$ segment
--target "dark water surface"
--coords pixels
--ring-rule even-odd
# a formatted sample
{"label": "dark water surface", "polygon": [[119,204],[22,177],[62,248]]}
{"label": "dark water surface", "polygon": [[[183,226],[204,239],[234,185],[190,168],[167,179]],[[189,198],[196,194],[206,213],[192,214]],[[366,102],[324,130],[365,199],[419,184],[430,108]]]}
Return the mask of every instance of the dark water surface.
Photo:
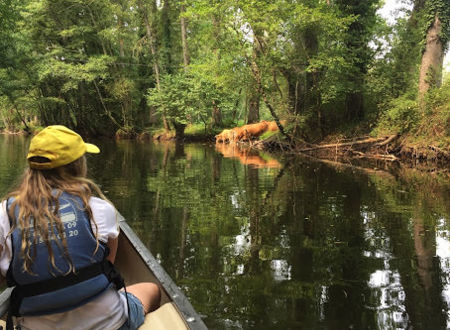
{"label": "dark water surface", "polygon": [[[450,186],[448,174],[422,174],[416,171],[397,169],[393,174],[334,167],[327,164],[298,159],[285,165],[265,155],[259,156],[226,148],[216,150],[214,146],[197,144],[180,146],[149,143],[100,141],[101,155],[89,156],[90,173],[177,284],[182,288],[198,312],[205,316],[205,323],[211,329],[442,329],[449,327],[450,279]],[[0,136],[0,195],[4,194],[23,171],[27,140],[21,137]]]}

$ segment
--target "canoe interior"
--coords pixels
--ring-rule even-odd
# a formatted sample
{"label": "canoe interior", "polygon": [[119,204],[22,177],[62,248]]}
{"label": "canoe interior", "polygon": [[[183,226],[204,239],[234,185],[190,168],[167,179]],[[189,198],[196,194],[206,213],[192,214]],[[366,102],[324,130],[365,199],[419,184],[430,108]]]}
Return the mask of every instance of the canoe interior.
{"label": "canoe interior", "polygon": [[124,233],[121,231],[119,238],[119,245],[120,249],[118,249],[116,257],[115,264],[124,278],[126,285],[130,285],[141,282],[152,282],[158,284],[161,289],[161,305],[171,301],[171,300],[164,288],[146,264]]}

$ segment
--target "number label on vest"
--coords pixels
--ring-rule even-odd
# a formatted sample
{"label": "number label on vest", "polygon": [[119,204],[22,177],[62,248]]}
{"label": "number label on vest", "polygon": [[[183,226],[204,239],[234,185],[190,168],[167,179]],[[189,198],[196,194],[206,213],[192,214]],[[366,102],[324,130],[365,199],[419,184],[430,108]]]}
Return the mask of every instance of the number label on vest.
{"label": "number label on vest", "polygon": [[78,230],[70,230],[69,233],[69,237],[77,236],[78,234]]}

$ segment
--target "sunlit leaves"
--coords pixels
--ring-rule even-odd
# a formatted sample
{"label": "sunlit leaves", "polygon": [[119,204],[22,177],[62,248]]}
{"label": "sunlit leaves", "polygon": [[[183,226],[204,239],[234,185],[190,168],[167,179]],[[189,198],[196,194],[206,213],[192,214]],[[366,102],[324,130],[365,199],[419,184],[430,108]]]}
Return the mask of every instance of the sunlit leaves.
{"label": "sunlit leaves", "polygon": [[63,60],[51,59],[47,62],[42,62],[39,66],[39,76],[41,81],[43,81],[54,78],[58,78],[66,82],[61,89],[65,92],[77,87],[79,82],[90,82],[96,79],[106,79],[108,76],[108,67],[113,61],[112,57],[104,56],[99,56],[97,57],[90,57],[87,63],[81,64],[67,62]]}
{"label": "sunlit leaves", "polygon": [[176,75],[166,75],[162,77],[160,88],[156,87],[148,91],[147,98],[149,106],[155,107],[159,112],[179,123],[186,124],[193,121],[207,123],[209,119],[214,106],[217,106],[224,110],[231,110],[233,100],[229,98],[226,93],[226,89],[214,75],[209,75],[205,72],[199,69],[199,66],[194,65],[189,72],[181,72]]}

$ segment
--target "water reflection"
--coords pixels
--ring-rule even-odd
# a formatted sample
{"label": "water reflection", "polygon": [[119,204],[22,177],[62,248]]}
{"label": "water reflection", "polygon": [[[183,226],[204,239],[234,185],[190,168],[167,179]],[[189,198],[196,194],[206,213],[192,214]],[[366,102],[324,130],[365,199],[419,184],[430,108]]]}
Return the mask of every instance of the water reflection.
{"label": "water reflection", "polygon": [[370,249],[364,251],[364,256],[382,262],[382,266],[371,274],[367,285],[372,289],[371,295],[366,303],[367,308],[373,309],[377,311],[376,318],[378,328],[389,328],[404,329],[408,328],[409,321],[405,305],[405,293],[401,282],[401,278],[399,272],[391,269],[391,262],[396,258],[391,252],[391,243],[389,238],[381,227],[377,229],[376,218],[376,214],[372,212],[363,212],[364,223],[365,227],[365,237],[369,244]]}
{"label": "water reflection", "polygon": [[216,143],[215,146],[216,151],[220,152],[225,158],[230,158],[239,160],[241,164],[248,165],[257,168],[280,168],[282,167],[279,161],[271,157],[266,155],[262,156],[262,153],[256,150],[247,148],[235,143]]}
{"label": "water reflection", "polygon": [[[447,320],[450,320],[450,313],[449,309],[450,303],[450,284],[448,276],[450,273],[450,244],[449,237],[450,231],[447,224],[445,219],[441,217],[438,221],[436,233],[436,254],[440,261],[440,266],[442,270],[442,276],[441,280],[444,284],[442,296],[445,301],[447,312]],[[447,321],[447,327],[449,324]]]}
{"label": "water reflection", "polygon": [[[299,158],[291,161],[289,167],[271,166],[266,158],[246,162],[253,154],[206,145],[185,145],[98,141],[103,153],[95,157],[89,157],[90,171],[136,232],[186,294],[211,329],[304,329],[315,328],[348,329],[402,329],[417,328],[444,329],[449,326],[450,278],[450,200],[448,176],[423,174],[400,170],[392,174],[381,176],[373,172],[358,171],[351,167],[340,168]],[[4,190],[22,170],[24,162],[16,151],[24,152],[26,141],[0,137],[0,191]]]}

